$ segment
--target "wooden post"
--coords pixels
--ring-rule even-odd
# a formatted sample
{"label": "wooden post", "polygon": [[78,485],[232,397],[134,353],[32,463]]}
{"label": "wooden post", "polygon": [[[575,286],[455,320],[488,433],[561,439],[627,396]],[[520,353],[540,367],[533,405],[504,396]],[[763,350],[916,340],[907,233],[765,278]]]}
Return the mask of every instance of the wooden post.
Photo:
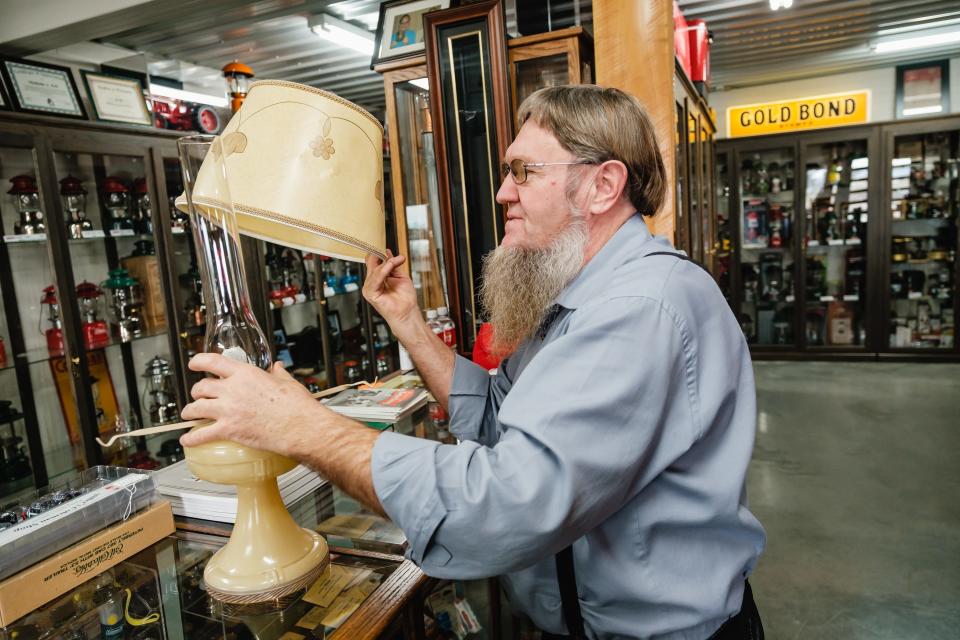
{"label": "wooden post", "polygon": [[667,0],[597,0],[593,4],[596,72],[597,84],[619,88],[636,96],[644,105],[655,126],[660,149],[666,169],[668,189],[662,209],[651,219],[646,219],[650,230],[675,242],[675,199],[676,169],[674,75],[675,63],[672,3]]}

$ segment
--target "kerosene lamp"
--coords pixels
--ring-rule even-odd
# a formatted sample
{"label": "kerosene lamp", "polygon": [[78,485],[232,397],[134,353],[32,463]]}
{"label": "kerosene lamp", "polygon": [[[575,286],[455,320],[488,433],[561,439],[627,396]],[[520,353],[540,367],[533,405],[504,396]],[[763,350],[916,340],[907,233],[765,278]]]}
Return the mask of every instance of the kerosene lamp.
{"label": "kerosene lamp", "polygon": [[142,376],[146,381],[143,402],[144,407],[148,412],[154,426],[164,424],[178,420],[179,414],[176,402],[171,369],[168,361],[158,356],[156,356],[147,363],[145,372]]}
{"label": "kerosene lamp", "polygon": [[45,226],[43,220],[43,214],[40,208],[40,200],[35,178],[27,175],[17,175],[10,179],[12,185],[7,193],[12,196],[15,208],[20,219],[14,226],[14,234],[21,235],[39,234],[45,232]]}
{"label": "kerosene lamp", "polygon": [[60,181],[60,192],[63,204],[65,219],[69,237],[73,239],[81,239],[86,231],[93,230],[93,225],[85,214],[87,192],[78,178],[69,175]]}
{"label": "kerosene lamp", "polygon": [[146,179],[142,177],[136,179],[133,184],[134,196],[134,228],[138,233],[152,235],[153,230],[151,204]]}
{"label": "kerosene lamp", "polygon": [[[178,140],[185,191],[176,201],[179,209],[189,212],[206,293],[207,317],[204,349],[266,369],[271,363],[268,343],[251,312],[239,253],[238,231],[278,244],[362,263],[367,254],[386,255],[383,206],[382,127],[367,111],[321,90],[288,82],[253,82],[243,105],[218,138],[195,136]],[[208,594],[227,603],[261,602],[282,599],[310,585],[330,562],[327,544],[316,532],[299,527],[284,507],[275,478],[296,466],[295,460],[228,441],[217,441],[183,450],[190,470],[202,480],[237,485],[237,517],[229,542],[209,560],[203,574]],[[277,180],[278,175],[311,176],[302,180]]]}
{"label": "kerosene lamp", "polygon": [[80,308],[85,348],[89,350],[103,347],[110,343],[110,333],[106,321],[101,318],[103,314],[103,290],[95,284],[84,280],[76,286],[76,294]]}
{"label": "kerosene lamp", "polygon": [[111,230],[134,230],[135,226],[130,210],[130,193],[128,187],[117,177],[107,176],[100,185],[101,203],[105,210],[111,223]]}
{"label": "kerosene lamp", "polygon": [[110,294],[108,309],[113,333],[125,342],[141,335],[143,328],[143,304],[140,283],[129,275],[128,269],[118,268],[109,272],[109,278],[101,284]]}
{"label": "kerosene lamp", "polygon": [[52,354],[61,354],[64,348],[61,319],[59,313],[59,306],[54,285],[50,285],[42,291],[41,305],[47,305],[47,316],[50,326],[43,333],[45,334],[48,351]]}
{"label": "kerosene lamp", "polygon": [[223,75],[226,79],[231,100],[231,108],[234,113],[240,109],[248,92],[250,79],[255,75],[252,69],[247,65],[235,60],[222,68]]}

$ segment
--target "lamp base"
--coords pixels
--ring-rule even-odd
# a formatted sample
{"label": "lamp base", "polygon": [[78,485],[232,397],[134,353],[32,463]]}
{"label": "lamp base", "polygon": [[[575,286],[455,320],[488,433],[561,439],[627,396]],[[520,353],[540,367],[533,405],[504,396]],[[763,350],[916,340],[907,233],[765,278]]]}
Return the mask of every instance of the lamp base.
{"label": "lamp base", "polygon": [[217,600],[233,604],[246,604],[276,600],[308,587],[321,575],[329,563],[329,548],[320,533],[300,527],[292,518],[283,503],[276,478],[297,466],[294,460],[272,453],[253,449],[231,442],[214,442],[196,447],[185,447],[184,452],[190,470],[199,478],[212,482],[237,485],[237,516],[229,541],[209,559],[204,572],[204,579],[208,593]]}

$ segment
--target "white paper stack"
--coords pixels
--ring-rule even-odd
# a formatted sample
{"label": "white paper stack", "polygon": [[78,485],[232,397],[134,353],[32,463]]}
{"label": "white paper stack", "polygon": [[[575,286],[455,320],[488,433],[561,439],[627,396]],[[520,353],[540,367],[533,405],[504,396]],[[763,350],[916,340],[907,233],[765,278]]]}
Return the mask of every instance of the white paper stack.
{"label": "white paper stack", "polygon": [[423,388],[411,388],[395,389],[379,388],[377,389],[348,389],[325,401],[327,407],[343,415],[360,420],[390,422],[396,422],[427,403],[429,393]]}
{"label": "white paper stack", "polygon": [[[161,494],[170,501],[174,515],[230,523],[234,523],[236,519],[237,503],[236,486],[217,484],[198,479],[191,473],[184,460],[153,473],[153,477]],[[285,505],[289,506],[327,483],[322,476],[302,465],[278,477],[279,490]]]}

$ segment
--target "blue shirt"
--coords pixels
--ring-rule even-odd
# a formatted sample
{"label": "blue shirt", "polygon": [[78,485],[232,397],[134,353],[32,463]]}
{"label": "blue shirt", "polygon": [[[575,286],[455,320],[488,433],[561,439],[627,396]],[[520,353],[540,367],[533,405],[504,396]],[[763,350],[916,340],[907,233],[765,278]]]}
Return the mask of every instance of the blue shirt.
{"label": "blue shirt", "polygon": [[450,428],[463,443],[446,445],[387,432],[373,446],[373,484],[385,511],[409,538],[408,556],[432,577],[468,579],[499,575],[513,607],[527,613],[543,631],[565,633],[553,554],[572,543],[584,625],[590,638],[635,638],[706,639],[741,607],[744,578],[750,573],[765,543],[763,528],[746,507],[745,478],[755,434],[756,400],[749,351],[737,322],[712,278],[696,264],[670,256],[644,256],[649,252],[674,250],[665,240],[652,237],[639,215],[631,217],[558,296],[559,313],[544,334],[526,342],[492,375],[461,357],[456,362],[450,397]]}

